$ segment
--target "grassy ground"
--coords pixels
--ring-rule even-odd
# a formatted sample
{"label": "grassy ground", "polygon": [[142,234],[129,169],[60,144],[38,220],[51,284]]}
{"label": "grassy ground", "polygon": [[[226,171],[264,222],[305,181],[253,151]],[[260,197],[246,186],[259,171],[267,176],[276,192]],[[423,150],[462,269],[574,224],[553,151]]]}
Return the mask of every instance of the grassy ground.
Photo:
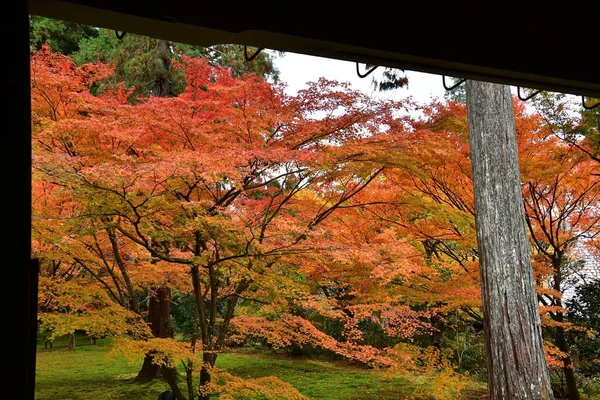
{"label": "grassy ground", "polygon": [[[131,364],[120,358],[106,358],[111,344],[107,341],[99,340],[97,346],[89,345],[86,338],[80,336],[77,340],[78,345],[76,350],[68,350],[66,342],[56,341],[53,350],[44,350],[42,345],[38,345],[36,387],[36,399],[41,400],[59,399],[64,400],[104,400],[108,399],[153,400],[168,387],[161,379],[150,383],[136,383],[132,381],[142,363]],[[312,399],[343,400],[394,399],[411,398],[414,390],[413,384],[405,377],[399,376],[385,378],[382,372],[322,360],[279,357],[262,352],[245,351],[219,355],[216,367],[225,368],[235,375],[248,378],[267,376],[275,376],[291,384],[306,396]],[[479,394],[470,398],[480,398],[482,387],[475,389]]]}
{"label": "grassy ground", "polygon": [[107,359],[107,355],[110,348],[110,342],[103,340],[99,340],[97,345],[90,345],[86,337],[78,337],[76,350],[68,350],[66,341],[60,339],[55,342],[53,350],[46,350],[38,344],[36,372],[36,399],[43,400],[57,399],[66,400],[91,400],[122,399],[139,400],[156,399],[161,391],[166,390],[167,385],[159,380],[146,384],[135,383],[131,381],[136,375],[138,366],[129,364],[126,360],[118,358]]}
{"label": "grassy ground", "polygon": [[322,360],[270,357],[260,353],[244,352],[238,352],[231,354],[222,354],[217,362],[217,366],[226,369],[234,375],[253,378],[272,375],[291,384],[303,394],[312,399],[358,399],[400,399],[399,394],[410,392],[410,387],[408,382],[400,377],[392,379],[383,379],[382,373],[372,370],[349,366]]}

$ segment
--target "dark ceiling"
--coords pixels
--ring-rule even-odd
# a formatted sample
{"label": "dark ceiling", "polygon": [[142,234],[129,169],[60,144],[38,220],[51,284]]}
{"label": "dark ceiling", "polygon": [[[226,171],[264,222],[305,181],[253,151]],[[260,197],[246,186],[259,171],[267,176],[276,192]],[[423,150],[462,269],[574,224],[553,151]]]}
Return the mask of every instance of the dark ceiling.
{"label": "dark ceiling", "polygon": [[600,2],[589,2],[585,6],[573,1],[556,3],[531,1],[481,2],[474,6],[465,2],[435,2],[429,1],[399,2],[282,1],[246,2],[240,5],[228,1],[192,2],[178,0],[162,1],[92,0],[29,0],[30,13],[187,43],[203,45],[234,43],[399,68],[583,95],[600,98],[600,66],[598,62],[598,22]]}

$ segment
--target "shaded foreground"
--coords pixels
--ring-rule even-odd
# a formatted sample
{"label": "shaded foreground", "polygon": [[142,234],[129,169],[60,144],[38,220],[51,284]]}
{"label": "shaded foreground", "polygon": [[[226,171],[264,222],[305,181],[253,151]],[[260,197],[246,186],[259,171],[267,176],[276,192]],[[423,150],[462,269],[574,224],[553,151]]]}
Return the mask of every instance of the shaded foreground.
{"label": "shaded foreground", "polygon": [[[342,363],[317,359],[283,357],[260,351],[245,350],[222,354],[219,358],[217,366],[226,369],[234,375],[246,378],[254,378],[266,376],[274,376],[291,384],[304,395],[311,399],[423,399],[428,397],[418,395],[428,388],[429,384],[414,377],[399,375],[387,376],[384,372],[367,369]],[[111,347],[108,341],[101,340],[94,346],[87,343],[85,338],[78,338],[78,348],[73,351],[56,342],[54,350],[46,350],[38,348],[36,386],[36,399],[43,400],[55,399],[90,400],[120,399],[135,400],[155,399],[159,393],[168,389],[167,384],[160,379],[149,383],[139,383],[133,382],[139,368],[139,364],[131,364],[119,357],[107,358]],[[485,387],[479,386],[466,391],[464,399],[478,399],[485,398]]]}

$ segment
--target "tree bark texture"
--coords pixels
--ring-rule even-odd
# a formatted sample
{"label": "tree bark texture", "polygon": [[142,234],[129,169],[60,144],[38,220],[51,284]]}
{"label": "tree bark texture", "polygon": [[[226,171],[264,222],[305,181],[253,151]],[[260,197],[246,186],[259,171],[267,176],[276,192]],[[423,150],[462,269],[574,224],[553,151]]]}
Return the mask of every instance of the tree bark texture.
{"label": "tree bark texture", "polygon": [[[155,295],[151,296],[149,300],[148,311],[148,317],[147,321],[154,337],[163,338],[168,338],[172,337],[171,318],[170,314],[171,300],[171,292],[169,287],[161,287],[156,290]],[[159,371],[158,367],[153,363],[153,358],[152,354],[146,354],[142,367],[135,380],[147,382],[155,378]]]}
{"label": "tree bark texture", "polygon": [[477,235],[480,264],[488,376],[489,400],[553,399],[550,380],[544,353],[540,320],[530,257],[530,247],[526,233],[525,212],[523,204],[512,101],[509,87],[501,85],[476,81],[466,81],[468,117],[475,200]]}

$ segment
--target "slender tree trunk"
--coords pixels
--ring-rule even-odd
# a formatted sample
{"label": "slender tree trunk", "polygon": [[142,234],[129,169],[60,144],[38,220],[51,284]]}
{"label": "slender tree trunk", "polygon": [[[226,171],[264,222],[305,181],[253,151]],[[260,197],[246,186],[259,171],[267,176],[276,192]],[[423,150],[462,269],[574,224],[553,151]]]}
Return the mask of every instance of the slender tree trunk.
{"label": "slender tree trunk", "polygon": [[[218,279],[214,266],[207,266],[208,273],[210,293],[208,306],[205,310],[205,297],[202,291],[198,266],[192,266],[191,272],[197,311],[196,317],[199,324],[202,343],[202,365],[200,370],[199,395],[199,400],[208,400],[210,396],[209,386],[211,381],[211,371],[215,364],[217,358],[218,352],[225,343],[229,329],[230,322],[234,315],[239,297],[238,296],[246,290],[252,282],[248,280],[243,280],[238,283],[232,295],[228,296],[226,302],[227,306],[220,324],[220,329],[217,329],[218,323],[217,315],[220,301],[218,295],[219,286]],[[215,334],[219,331],[218,335]]]}
{"label": "slender tree trunk", "polygon": [[[148,316],[148,323],[154,336],[160,338],[168,338],[172,337],[171,320],[170,316],[171,298],[170,288],[166,287],[161,287],[156,290],[156,294],[149,299]],[[153,363],[153,358],[152,354],[146,354],[143,365],[135,380],[147,382],[155,378],[159,371],[158,367]]]}
{"label": "slender tree trunk", "polygon": [[209,387],[211,380],[211,370],[214,366],[217,358],[217,353],[210,350],[204,350],[202,360],[203,361],[200,373],[200,382],[199,389],[200,393],[199,400],[210,400],[210,396]]}
{"label": "slender tree trunk", "polygon": [[[569,400],[579,400],[580,396],[577,387],[572,361],[568,353],[569,349],[566,341],[564,328],[558,325],[555,329],[555,343],[558,349],[567,355],[562,359],[563,363],[563,371],[565,378]],[[562,322],[562,314],[560,314],[560,322]]]}
{"label": "slender tree trunk", "polygon": [[192,360],[188,360],[186,371],[186,381],[188,392],[188,396],[190,399],[194,399],[195,395],[195,389],[193,383],[193,373],[194,363]]}
{"label": "slender tree trunk", "polygon": [[[114,228],[107,228],[107,234],[109,238],[117,266],[125,282],[126,289],[129,296],[130,306],[135,313],[140,314],[140,308],[138,299],[135,291],[134,286],[131,280],[124,262],[121,255],[117,238]],[[117,283],[118,281],[112,272],[111,273],[115,282],[116,286],[118,287]],[[106,267],[109,272],[111,271],[110,267]]]}
{"label": "slender tree trunk", "polygon": [[[564,315],[560,312],[555,314],[554,320],[559,323],[555,328],[554,343],[560,351],[567,355],[562,359],[563,363],[563,371],[567,388],[567,395],[569,400],[579,400],[580,398],[576,383],[573,364],[569,354],[569,350],[565,335],[565,331],[561,324],[564,322]],[[562,293],[561,288],[563,278],[561,270],[563,255],[560,251],[555,251],[552,263],[554,271],[553,278],[554,282],[553,287],[555,291]],[[563,308],[563,305],[561,299],[557,296],[554,300],[553,305]]]}
{"label": "slender tree trunk", "polygon": [[[161,369],[164,377],[174,394],[177,400],[187,400],[183,393],[180,389],[177,383],[176,375],[176,371],[174,368],[162,367]],[[192,399],[192,397],[189,398]]]}
{"label": "slender tree trunk", "polygon": [[71,349],[75,349],[76,346],[75,337],[74,333],[70,333],[69,336],[69,341],[68,348]]}
{"label": "slender tree trunk", "polygon": [[211,380],[210,369],[214,364],[210,347],[209,324],[204,304],[204,298],[202,294],[199,270],[198,266],[193,266],[191,269],[192,280],[196,305],[198,311],[199,321],[201,340],[203,348],[203,359],[200,374],[200,380],[198,389],[199,395],[199,400],[209,400],[209,385]]}
{"label": "slender tree trunk", "polygon": [[512,102],[509,87],[496,84],[474,81],[467,81],[466,87],[471,154],[474,186],[477,234],[480,264],[488,376],[489,400],[553,399],[550,380],[544,353],[540,320],[530,257],[530,248],[525,229],[525,214],[522,198]]}
{"label": "slender tree trunk", "polygon": [[[186,382],[188,390],[188,397],[193,400],[196,395],[197,389],[193,383],[194,377],[194,367],[195,363],[193,359],[187,359],[186,376]],[[195,355],[198,336],[198,332],[199,316],[198,307],[193,307],[194,322],[193,327],[194,325],[193,333],[191,339],[191,352]]]}

